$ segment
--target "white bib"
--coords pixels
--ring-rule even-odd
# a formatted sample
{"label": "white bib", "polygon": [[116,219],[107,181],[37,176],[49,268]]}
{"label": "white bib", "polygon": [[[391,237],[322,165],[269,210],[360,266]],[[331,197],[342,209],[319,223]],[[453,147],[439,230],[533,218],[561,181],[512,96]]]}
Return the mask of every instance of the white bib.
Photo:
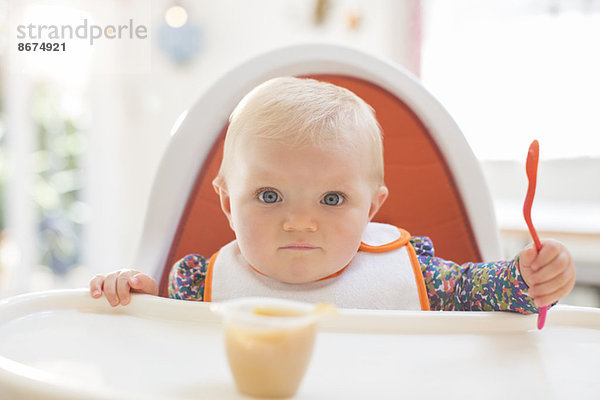
{"label": "white bib", "polygon": [[221,301],[238,297],[255,296],[276,297],[311,302],[331,302],[342,308],[420,310],[429,308],[422,273],[412,246],[408,241],[410,237],[409,233],[391,225],[376,223],[369,223],[363,234],[360,249],[350,263],[340,275],[313,282],[302,284],[291,284],[281,282],[260,274],[250,267],[242,256],[235,240],[224,246],[211,261],[205,284],[205,294],[210,293],[208,301]]}

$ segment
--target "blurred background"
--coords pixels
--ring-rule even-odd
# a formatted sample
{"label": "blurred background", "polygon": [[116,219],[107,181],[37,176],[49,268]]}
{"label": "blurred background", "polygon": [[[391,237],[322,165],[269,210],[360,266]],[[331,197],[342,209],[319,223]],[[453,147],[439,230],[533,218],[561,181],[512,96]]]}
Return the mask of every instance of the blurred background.
{"label": "blurred background", "polygon": [[[455,118],[484,169],[493,196],[505,257],[512,258],[530,239],[520,211],[527,185],[524,162],[530,141],[540,140],[541,160],[533,218],[542,236],[560,239],[571,248],[578,270],[577,288],[564,303],[600,307],[600,73],[600,0],[251,0],[150,0],[62,0],[0,0],[0,298],[31,291],[85,286],[92,275],[124,267],[132,267],[153,176],[176,119],[224,72],[264,51],[294,43],[323,42],[345,44],[385,58],[408,69],[434,94]],[[27,54],[18,51],[14,28],[19,21],[79,25],[82,19],[103,24],[132,21],[148,29],[144,46],[108,48],[100,43],[82,46],[73,58],[65,53]]]}

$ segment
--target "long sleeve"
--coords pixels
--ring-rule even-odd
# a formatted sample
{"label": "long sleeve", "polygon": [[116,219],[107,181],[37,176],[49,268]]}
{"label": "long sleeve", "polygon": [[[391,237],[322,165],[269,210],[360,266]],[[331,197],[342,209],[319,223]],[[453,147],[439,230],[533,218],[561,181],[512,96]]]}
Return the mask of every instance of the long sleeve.
{"label": "long sleeve", "polygon": [[527,293],[528,287],[522,278],[518,266],[518,257],[512,260],[483,263],[466,263],[462,265],[433,256],[433,246],[429,238],[417,237],[410,240],[415,248],[424,278],[432,310],[485,311],[509,311],[527,314],[537,312],[537,307],[533,304],[533,299]]}
{"label": "long sleeve", "polygon": [[195,301],[203,301],[204,295],[205,280],[208,263],[209,260],[202,256],[196,254],[192,254],[185,257],[174,264],[169,275],[168,296],[170,298]]}

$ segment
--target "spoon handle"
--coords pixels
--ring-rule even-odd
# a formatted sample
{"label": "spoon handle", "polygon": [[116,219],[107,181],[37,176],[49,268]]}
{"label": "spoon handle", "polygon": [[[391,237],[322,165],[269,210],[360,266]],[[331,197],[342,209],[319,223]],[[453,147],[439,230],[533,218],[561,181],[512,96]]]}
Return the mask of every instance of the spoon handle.
{"label": "spoon handle", "polygon": [[[536,187],[539,156],[539,144],[537,140],[534,140],[530,145],[526,161],[526,171],[529,183],[527,192],[523,208],[523,214],[530,233],[533,239],[538,254],[542,247],[539,237],[533,225],[531,217],[531,210]],[[537,328],[541,330],[544,326],[548,307],[544,306],[540,308],[538,313]]]}

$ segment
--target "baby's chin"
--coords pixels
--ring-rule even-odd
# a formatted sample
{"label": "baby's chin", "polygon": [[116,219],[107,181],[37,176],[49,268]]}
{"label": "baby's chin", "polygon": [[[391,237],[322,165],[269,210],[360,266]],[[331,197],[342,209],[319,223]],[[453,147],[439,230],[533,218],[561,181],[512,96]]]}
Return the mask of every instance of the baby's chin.
{"label": "baby's chin", "polygon": [[315,270],[311,270],[305,266],[289,266],[283,271],[281,270],[276,273],[269,275],[271,278],[284,283],[291,284],[297,284],[297,285],[315,282],[335,274],[344,267],[331,271],[325,272],[321,272],[325,270],[317,268]]}

